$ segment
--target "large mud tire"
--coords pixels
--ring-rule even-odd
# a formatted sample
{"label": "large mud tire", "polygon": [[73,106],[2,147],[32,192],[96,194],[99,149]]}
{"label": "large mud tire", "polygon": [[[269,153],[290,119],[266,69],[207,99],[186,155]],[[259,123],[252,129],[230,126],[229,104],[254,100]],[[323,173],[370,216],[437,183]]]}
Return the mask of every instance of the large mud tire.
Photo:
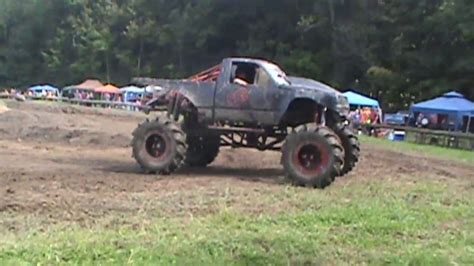
{"label": "large mud tire", "polygon": [[356,134],[349,128],[345,127],[345,128],[336,131],[339,138],[344,149],[344,162],[341,169],[339,176],[343,176],[351,172],[358,162],[360,155],[360,143]]}
{"label": "large mud tire", "polygon": [[320,188],[324,188],[330,185],[335,179],[340,172],[344,158],[343,149],[336,134],[331,129],[310,124],[299,127],[295,132],[289,135],[282,149],[282,163],[288,178],[292,183],[298,186],[302,186]]}
{"label": "large mud tire", "polygon": [[205,167],[212,163],[215,160],[219,153],[220,145],[220,135],[211,134],[213,135],[195,136],[188,136],[186,141],[188,146],[185,163],[187,166],[194,167]]}
{"label": "large mud tire", "polygon": [[133,133],[132,148],[133,146],[133,156],[140,166],[146,171],[150,173],[155,173],[163,175],[168,175],[180,168],[184,163],[187,148],[186,143],[186,135],[179,125],[166,119],[158,120],[152,121],[146,121],[138,126],[138,127]]}

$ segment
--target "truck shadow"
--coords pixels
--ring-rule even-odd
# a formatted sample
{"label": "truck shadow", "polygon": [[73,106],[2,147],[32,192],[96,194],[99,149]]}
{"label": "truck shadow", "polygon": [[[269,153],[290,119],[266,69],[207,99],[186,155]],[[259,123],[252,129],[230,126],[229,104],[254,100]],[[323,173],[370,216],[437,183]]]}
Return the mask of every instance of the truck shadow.
{"label": "truck shadow", "polygon": [[[221,166],[211,166],[204,168],[185,167],[170,176],[163,176],[166,178],[172,178],[174,175],[180,178],[184,177],[189,178],[201,178],[205,177],[222,178],[231,178],[246,181],[270,183],[278,183],[276,184],[284,183],[284,173],[283,169],[277,168],[237,168]],[[135,163],[124,163],[115,165],[108,162],[105,167],[100,167],[96,170],[119,174],[142,176],[147,174]]]}
{"label": "truck shadow", "polygon": [[282,183],[283,179],[284,173],[282,169],[274,168],[236,168],[220,166],[210,166],[206,168],[185,168],[181,170],[178,174],[182,174],[190,176],[203,177],[230,178],[247,181],[261,182]]}

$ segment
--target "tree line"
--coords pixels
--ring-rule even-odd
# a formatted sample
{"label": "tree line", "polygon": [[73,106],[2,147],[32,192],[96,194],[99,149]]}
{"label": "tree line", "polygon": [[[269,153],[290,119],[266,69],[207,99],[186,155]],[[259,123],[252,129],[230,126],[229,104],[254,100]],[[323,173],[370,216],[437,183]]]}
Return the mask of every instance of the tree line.
{"label": "tree line", "polygon": [[86,78],[92,77],[123,85],[136,76],[147,76],[169,78],[185,77],[218,63],[225,56],[253,56],[267,58],[280,64],[285,71],[292,75],[304,76],[325,82],[341,90],[353,88],[380,99],[386,109],[406,108],[411,102],[432,97],[448,90],[456,90],[473,99],[474,95],[474,0],[222,0],[0,0],[0,87],[13,86],[22,87],[37,83],[50,83],[61,86],[79,82]]}

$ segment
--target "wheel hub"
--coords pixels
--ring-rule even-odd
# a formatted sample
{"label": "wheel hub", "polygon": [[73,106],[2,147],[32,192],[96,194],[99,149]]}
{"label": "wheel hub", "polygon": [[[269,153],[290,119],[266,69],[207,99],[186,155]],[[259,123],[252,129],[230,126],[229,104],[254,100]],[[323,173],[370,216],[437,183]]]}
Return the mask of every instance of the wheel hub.
{"label": "wheel hub", "polygon": [[319,166],[321,162],[320,157],[321,159],[321,154],[316,146],[310,144],[302,146],[298,153],[298,158],[301,166],[302,165],[306,170],[313,170],[317,168],[317,166]]}
{"label": "wheel hub", "polygon": [[326,166],[328,162],[328,154],[325,153],[325,149],[319,145],[315,143],[309,143],[301,145],[297,150],[295,154],[294,161],[299,165],[302,172],[307,175],[312,175],[320,173]]}
{"label": "wheel hub", "polygon": [[146,148],[147,153],[151,156],[155,158],[159,158],[163,156],[165,153],[167,148],[165,139],[159,134],[152,134],[147,138],[145,146]]}

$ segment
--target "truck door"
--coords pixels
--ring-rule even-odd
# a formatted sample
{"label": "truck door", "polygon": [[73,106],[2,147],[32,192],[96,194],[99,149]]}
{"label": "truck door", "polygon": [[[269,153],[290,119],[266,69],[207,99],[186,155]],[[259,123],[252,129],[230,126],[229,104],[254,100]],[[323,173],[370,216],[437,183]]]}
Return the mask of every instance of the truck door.
{"label": "truck door", "polygon": [[277,100],[277,89],[269,75],[264,68],[253,62],[245,62],[233,61],[228,69],[227,78],[220,83],[216,88],[215,105],[215,116],[216,120],[225,120],[235,122],[259,123],[264,124],[273,124],[274,113]]}

